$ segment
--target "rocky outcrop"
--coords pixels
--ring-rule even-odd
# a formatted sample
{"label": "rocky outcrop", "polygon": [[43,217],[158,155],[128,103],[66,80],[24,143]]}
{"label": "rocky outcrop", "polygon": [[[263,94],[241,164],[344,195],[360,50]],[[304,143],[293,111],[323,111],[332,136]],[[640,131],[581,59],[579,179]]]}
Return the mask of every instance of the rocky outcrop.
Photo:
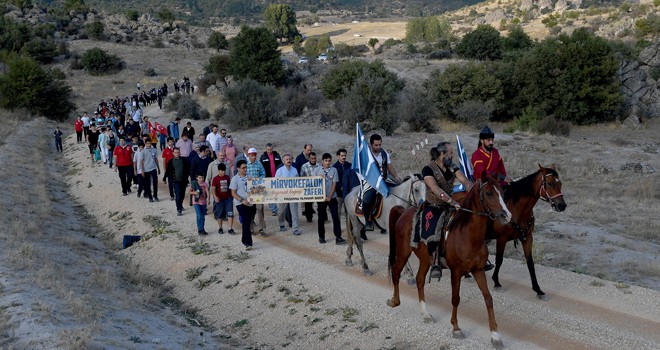
{"label": "rocky outcrop", "polygon": [[660,117],[660,86],[651,73],[660,71],[660,41],[646,48],[640,53],[638,61],[625,61],[620,65],[619,74],[619,78],[621,82],[621,92],[624,97],[623,111],[625,115],[635,116],[639,119]]}

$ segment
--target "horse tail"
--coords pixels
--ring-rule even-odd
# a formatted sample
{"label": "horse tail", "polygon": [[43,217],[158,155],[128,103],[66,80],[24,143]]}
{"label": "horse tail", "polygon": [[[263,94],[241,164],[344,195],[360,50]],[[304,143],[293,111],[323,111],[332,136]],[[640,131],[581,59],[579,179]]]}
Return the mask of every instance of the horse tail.
{"label": "horse tail", "polygon": [[395,263],[396,259],[396,232],[395,228],[398,220],[401,216],[404,211],[404,207],[398,205],[393,207],[390,211],[388,227],[390,244],[390,247],[388,263],[388,273],[391,277],[391,270]]}

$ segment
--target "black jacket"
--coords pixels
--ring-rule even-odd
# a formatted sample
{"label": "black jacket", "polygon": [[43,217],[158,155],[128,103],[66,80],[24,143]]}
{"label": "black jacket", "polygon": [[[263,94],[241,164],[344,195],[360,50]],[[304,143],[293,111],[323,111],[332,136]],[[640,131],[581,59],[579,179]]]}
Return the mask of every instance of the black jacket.
{"label": "black jacket", "polygon": [[[261,156],[259,161],[263,166],[265,170],[266,176],[267,177],[275,177],[275,173],[271,174],[270,163],[270,158],[269,158],[267,153],[265,151]],[[275,169],[277,170],[282,164],[282,160],[278,152],[274,151],[273,152],[273,157],[275,164]]]}
{"label": "black jacket", "polygon": [[[187,182],[189,176],[190,166],[189,168],[189,163],[186,158],[181,158],[183,161],[184,178],[184,182],[188,183]],[[170,176],[174,177],[175,174],[172,160],[170,160],[167,164],[165,172],[165,177],[169,177]]]}
{"label": "black jacket", "polygon": [[343,184],[344,173],[352,166],[350,162],[346,161],[343,165],[338,161],[333,164],[333,167],[337,169],[339,181],[341,181],[341,182],[340,186],[337,186],[336,191],[338,197],[342,198],[344,197]]}

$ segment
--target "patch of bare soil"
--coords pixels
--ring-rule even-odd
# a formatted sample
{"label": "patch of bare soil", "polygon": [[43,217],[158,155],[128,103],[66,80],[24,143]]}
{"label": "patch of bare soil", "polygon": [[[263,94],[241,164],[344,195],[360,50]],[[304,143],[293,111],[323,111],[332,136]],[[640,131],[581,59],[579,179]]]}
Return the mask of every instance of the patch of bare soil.
{"label": "patch of bare soil", "polygon": [[[115,254],[116,248],[107,246],[107,232],[87,210],[85,205],[75,201],[64,179],[75,175],[76,169],[67,165],[66,157],[71,154],[73,146],[67,143],[65,156],[54,152],[54,143],[49,136],[55,124],[44,119],[37,119],[29,122],[3,123],[3,127],[14,125],[0,148],[0,175],[7,180],[3,186],[4,194],[0,201],[3,214],[0,218],[0,254],[3,258],[0,267],[0,349],[28,349],[47,348],[70,349],[160,349],[229,348],[242,347],[240,342],[227,340],[230,336],[220,333],[209,333],[207,323],[200,327],[194,318],[199,317],[192,308],[185,308],[159,281],[161,277],[151,278],[126,263],[124,258]],[[102,195],[103,188],[90,189]],[[175,313],[168,305],[186,315]],[[25,141],[30,139],[28,152]]]}

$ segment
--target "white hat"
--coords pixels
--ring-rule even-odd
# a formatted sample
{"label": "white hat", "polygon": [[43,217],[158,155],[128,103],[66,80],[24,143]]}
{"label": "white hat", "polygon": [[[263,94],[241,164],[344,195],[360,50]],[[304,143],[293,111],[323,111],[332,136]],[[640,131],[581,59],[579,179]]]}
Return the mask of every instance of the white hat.
{"label": "white hat", "polygon": [[248,154],[255,153],[256,155],[257,151],[255,148],[250,148],[248,151]]}

